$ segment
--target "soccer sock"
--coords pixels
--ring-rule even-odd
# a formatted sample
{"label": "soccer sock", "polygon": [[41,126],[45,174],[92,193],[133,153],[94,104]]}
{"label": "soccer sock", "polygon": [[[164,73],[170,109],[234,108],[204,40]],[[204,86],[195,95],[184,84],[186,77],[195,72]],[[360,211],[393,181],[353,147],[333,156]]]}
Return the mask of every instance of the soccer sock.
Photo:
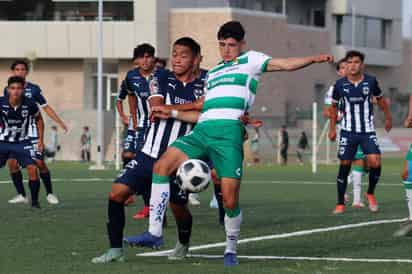
{"label": "soccer sock", "polygon": [[226,245],[225,254],[228,253],[232,253],[236,254],[237,252],[237,243],[239,236],[240,232],[240,228],[242,221],[242,213],[239,206],[236,207],[236,208],[232,210],[226,209],[225,223],[226,239]]}
{"label": "soccer sock", "polygon": [[25,197],[26,195],[25,188],[24,188],[22,172],[20,170],[14,173],[11,173],[11,178],[17,192],[19,194]]}
{"label": "soccer sock", "polygon": [[40,173],[40,177],[46,190],[47,195],[48,194],[52,194],[53,193],[52,189],[52,185],[50,171],[49,171],[45,173]]}
{"label": "soccer sock", "polygon": [[369,173],[369,184],[367,193],[370,194],[374,194],[376,186],[378,183],[381,173],[381,167],[377,167],[379,168],[370,168]]}
{"label": "soccer sock", "polygon": [[351,175],[353,183],[353,203],[359,204],[361,201],[361,185],[363,173],[363,169],[360,167],[354,167],[354,168],[351,173]]}
{"label": "soccer sock", "polygon": [[337,180],[338,201],[338,204],[343,205],[345,204],[345,196],[347,184],[347,179],[350,172],[351,166],[349,165],[340,165]]}
{"label": "soccer sock", "polygon": [[29,180],[29,186],[31,194],[31,197],[32,205],[37,205],[38,203],[38,199],[40,187],[40,180]]}
{"label": "soccer sock", "polygon": [[180,218],[177,218],[176,221],[178,232],[178,236],[179,242],[183,245],[189,244],[190,239],[191,235],[192,227],[192,216],[190,213],[187,217],[186,215],[184,219]]}
{"label": "soccer sock", "polygon": [[223,198],[221,190],[221,185],[219,184],[214,184],[214,191],[215,197],[217,201],[219,213],[219,223],[223,224],[224,223],[225,215],[225,210],[223,204]]}
{"label": "soccer sock", "polygon": [[108,207],[108,217],[109,221],[107,223],[107,231],[110,243],[110,248],[122,248],[123,231],[125,224],[125,216],[124,203],[120,203],[115,201],[109,200]]}
{"label": "soccer sock", "polygon": [[162,231],[163,221],[166,209],[169,201],[170,195],[170,191],[169,176],[162,176],[157,174],[153,174],[152,183],[150,202],[149,230],[150,233],[158,237],[162,236]]}

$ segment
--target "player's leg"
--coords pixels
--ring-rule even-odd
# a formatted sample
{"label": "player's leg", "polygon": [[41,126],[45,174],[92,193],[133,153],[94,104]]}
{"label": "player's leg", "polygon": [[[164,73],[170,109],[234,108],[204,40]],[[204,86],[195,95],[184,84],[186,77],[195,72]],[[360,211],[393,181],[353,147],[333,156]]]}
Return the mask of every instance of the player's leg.
{"label": "player's leg", "polygon": [[214,187],[214,199],[216,200],[216,204],[219,211],[219,223],[222,225],[224,225],[225,210],[223,204],[223,199],[221,185],[221,180],[218,176],[216,171],[217,170],[213,168],[211,171],[212,183],[213,181]]}
{"label": "player's leg", "polygon": [[46,192],[46,198],[49,204],[51,204],[55,205],[59,203],[59,199],[57,197],[53,192],[52,182],[50,170],[49,169],[45,162],[44,157],[44,153],[42,152],[36,152],[36,164],[39,170],[40,179],[41,179],[45,188]]}
{"label": "player's leg", "polygon": [[361,155],[357,153],[356,157],[355,155],[355,159],[353,162],[352,169],[350,177],[352,178],[353,196],[353,201],[352,206],[356,208],[360,208],[364,207],[364,204],[362,203],[361,192],[362,177],[365,171],[365,161]]}
{"label": "player's leg", "polygon": [[375,193],[376,185],[378,184],[381,174],[381,153],[377,141],[376,135],[365,135],[361,143],[361,147],[366,155],[369,171],[369,182],[368,189],[366,195],[368,201],[369,207],[370,212],[378,212],[378,204],[376,200]]}
{"label": "player's leg", "polygon": [[401,228],[397,230],[394,234],[395,237],[406,236],[411,234],[412,230],[412,145],[411,145],[406,158],[401,175],[404,185],[408,210],[409,214],[407,222],[401,225]]}
{"label": "player's leg", "polygon": [[25,188],[23,182],[23,176],[17,161],[16,159],[10,159],[7,161],[10,175],[14,186],[17,192],[17,196],[14,197],[7,202],[13,204],[18,203],[28,203],[28,198],[27,200]]}

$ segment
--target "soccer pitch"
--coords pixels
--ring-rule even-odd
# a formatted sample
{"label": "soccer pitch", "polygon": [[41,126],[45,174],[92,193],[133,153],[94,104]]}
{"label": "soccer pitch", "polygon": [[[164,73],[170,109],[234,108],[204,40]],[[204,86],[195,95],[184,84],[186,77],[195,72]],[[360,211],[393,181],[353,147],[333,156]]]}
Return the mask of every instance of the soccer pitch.
{"label": "soccer pitch", "polygon": [[[239,246],[240,266],[228,269],[223,267],[223,261],[219,256],[223,253],[224,229],[218,223],[218,212],[208,206],[212,193],[211,188],[201,195],[202,207],[192,208],[194,223],[192,239],[193,257],[183,261],[170,261],[165,257],[135,255],[154,251],[140,248],[126,248],[127,262],[103,265],[92,265],[91,258],[102,253],[108,246],[105,230],[107,197],[116,170],[89,171],[86,166],[78,163],[58,163],[49,165],[55,182],[54,187],[62,203],[54,207],[46,204],[43,188],[41,194],[42,210],[34,211],[27,205],[8,205],[7,200],[15,194],[5,168],[0,175],[0,241],[1,245],[0,270],[1,274],[28,273],[32,274],[105,273],[273,273],[409,273],[412,267],[411,238],[393,238],[393,233],[407,214],[403,188],[398,175],[403,164],[402,159],[385,159],[383,163],[383,175],[376,191],[381,210],[374,215],[366,209],[348,209],[343,216],[333,216],[331,212],[335,204],[336,191],[335,182],[337,166],[321,166],[317,175],[311,174],[309,164],[303,167],[292,164],[286,167],[272,166],[251,167],[246,169],[241,192],[241,205],[244,215],[241,236],[242,241]],[[127,218],[126,235],[143,232],[147,227],[147,221],[135,221],[131,217],[141,206],[140,199],[137,204],[127,208]],[[169,223],[165,233],[165,250],[173,248],[176,240],[176,227],[169,211]],[[156,251],[155,255],[163,255]]]}

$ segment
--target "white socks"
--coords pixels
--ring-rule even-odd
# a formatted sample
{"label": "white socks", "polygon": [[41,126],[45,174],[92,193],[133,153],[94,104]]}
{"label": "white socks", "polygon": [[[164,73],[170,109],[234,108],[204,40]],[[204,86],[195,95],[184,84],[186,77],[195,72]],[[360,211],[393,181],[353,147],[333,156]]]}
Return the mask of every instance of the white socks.
{"label": "white socks", "polygon": [[149,232],[153,235],[158,237],[162,236],[162,232],[164,216],[169,202],[170,194],[170,190],[169,177],[164,176],[160,176],[154,173],[151,192],[150,205],[149,228]]}
{"label": "white socks", "polygon": [[353,202],[354,204],[358,204],[361,203],[362,199],[361,198],[361,187],[363,172],[356,170],[352,170],[351,174],[353,187]]}
{"label": "white socks", "polygon": [[237,252],[237,243],[240,233],[240,228],[242,221],[242,212],[240,211],[238,215],[234,217],[229,217],[226,213],[225,217],[225,221],[226,241],[226,245],[225,254],[228,253],[232,253],[236,254]]}
{"label": "white socks", "polygon": [[406,199],[408,207],[409,215],[409,220],[412,220],[412,189],[405,189],[406,195]]}

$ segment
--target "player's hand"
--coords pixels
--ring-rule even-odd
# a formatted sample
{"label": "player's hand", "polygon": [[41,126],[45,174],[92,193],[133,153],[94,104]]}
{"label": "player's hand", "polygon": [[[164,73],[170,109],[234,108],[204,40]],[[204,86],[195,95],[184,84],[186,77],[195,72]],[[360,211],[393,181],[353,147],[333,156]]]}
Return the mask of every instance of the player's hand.
{"label": "player's hand", "polygon": [[412,128],[412,117],[408,116],[404,122],[404,127],[407,128]]}
{"label": "player's hand", "polygon": [[63,122],[60,124],[60,126],[63,130],[65,134],[66,133],[68,132],[68,128],[66,124]]}
{"label": "player's hand", "polygon": [[332,63],[334,59],[335,58],[331,55],[327,54],[323,54],[319,55],[313,57],[313,62],[316,63],[326,63],[324,62]]}
{"label": "player's hand", "polygon": [[328,133],[328,136],[331,141],[335,141],[337,136],[336,131],[336,129],[330,129]]}
{"label": "player's hand", "polygon": [[123,124],[127,126],[129,123],[129,117],[128,117],[125,115],[121,115],[120,118]]}
{"label": "player's hand", "polygon": [[166,119],[167,119],[171,118],[171,114],[172,110],[169,107],[165,106],[155,106],[151,108],[153,118]]}
{"label": "player's hand", "polygon": [[239,119],[244,125],[248,125],[253,127],[254,128],[259,128],[263,125],[263,121],[255,119],[250,117],[248,113],[246,113],[239,118]]}
{"label": "player's hand", "polygon": [[392,119],[393,118],[389,117],[385,119],[385,129],[387,132],[391,132],[390,131],[392,128]]}
{"label": "player's hand", "polygon": [[42,142],[38,142],[37,146],[37,150],[41,152],[44,150],[44,143]]}

